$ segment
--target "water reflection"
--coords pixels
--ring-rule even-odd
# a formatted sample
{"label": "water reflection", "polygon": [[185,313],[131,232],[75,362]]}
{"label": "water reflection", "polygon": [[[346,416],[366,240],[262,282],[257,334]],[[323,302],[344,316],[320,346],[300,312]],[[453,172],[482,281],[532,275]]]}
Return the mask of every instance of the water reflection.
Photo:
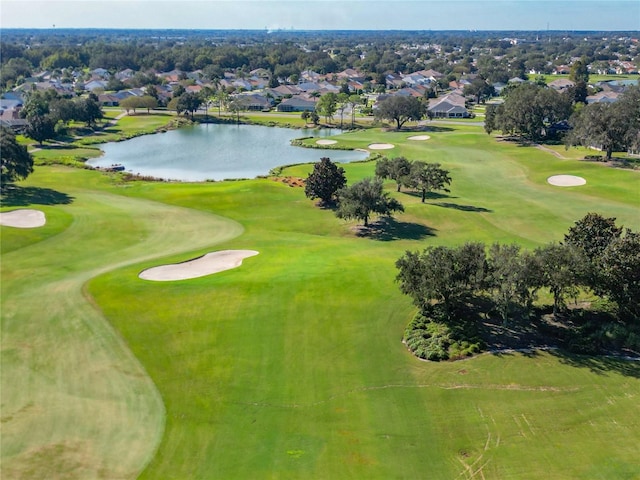
{"label": "water reflection", "polygon": [[339,134],[340,130],[305,130],[246,125],[203,124],[158,134],[142,136],[122,142],[104,144],[100,146],[106,155],[88,162],[92,166],[106,167],[116,164],[123,164],[126,171],[160,178],[185,181],[195,181],[249,178],[268,174],[272,168],[283,165],[318,161],[320,157],[327,156],[336,162],[348,162],[365,159],[368,154],[358,151],[326,150],[312,149],[290,146],[290,139],[311,136],[326,136]]}

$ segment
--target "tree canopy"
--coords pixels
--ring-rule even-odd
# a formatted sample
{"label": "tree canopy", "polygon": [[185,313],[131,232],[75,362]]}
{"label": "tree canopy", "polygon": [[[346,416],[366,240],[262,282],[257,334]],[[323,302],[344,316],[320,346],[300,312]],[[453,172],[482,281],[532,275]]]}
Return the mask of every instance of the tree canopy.
{"label": "tree canopy", "polygon": [[400,284],[401,291],[411,297],[416,305],[424,311],[428,311],[434,303],[438,302],[442,304],[446,312],[450,313],[457,306],[482,285],[486,267],[486,259],[484,245],[479,243],[468,243],[460,247],[430,246],[422,252],[408,252],[395,263],[399,271],[396,279]]}
{"label": "tree canopy", "polygon": [[390,159],[383,157],[377,161],[375,173],[377,177],[384,179],[388,178],[397,182],[397,191],[399,192],[402,185],[407,183],[407,177],[409,176],[411,169],[411,162],[404,157],[397,157]]}
{"label": "tree canopy", "polygon": [[450,185],[452,180],[447,170],[441,168],[440,163],[428,163],[420,161],[414,161],[411,165],[409,175],[404,177],[404,181],[407,186],[421,191],[421,200],[424,204],[427,194],[433,191],[438,190],[449,192],[448,185]]}
{"label": "tree canopy", "polygon": [[493,130],[499,130],[508,135],[519,135],[530,140],[537,141],[543,139],[547,134],[548,127],[556,123],[568,119],[572,111],[572,103],[573,99],[570,95],[558,92],[545,86],[525,83],[509,90],[503,104],[487,109],[487,115],[484,129],[490,134]]}
{"label": "tree canopy", "polygon": [[202,99],[196,94],[191,92],[185,92],[180,95],[177,99],[175,106],[176,112],[179,114],[184,112],[190,114],[192,118],[202,103]]}
{"label": "tree canopy", "polygon": [[29,174],[33,172],[33,158],[28,152],[26,147],[18,143],[12,130],[5,127],[0,127],[0,183],[0,188],[17,180],[25,179]]}
{"label": "tree canopy", "polygon": [[374,112],[375,117],[379,119],[385,119],[395,121],[399,131],[405,123],[409,121],[418,121],[424,116],[425,108],[422,102],[418,98],[394,95],[388,97],[380,102],[377,108]]}
{"label": "tree canopy", "polygon": [[591,261],[600,256],[613,240],[621,236],[623,228],[615,225],[616,217],[606,218],[597,213],[590,212],[572,226],[564,237],[565,243],[573,246],[582,250]]}
{"label": "tree canopy", "polygon": [[328,92],[321,96],[316,105],[316,110],[318,114],[324,116],[326,122],[330,122],[337,109],[338,101],[338,96],[332,92]]}
{"label": "tree canopy", "polygon": [[368,226],[369,219],[372,214],[381,215],[390,215],[394,212],[399,211],[404,211],[403,205],[395,199],[390,197],[388,192],[383,191],[383,184],[380,178],[365,178],[347,188],[341,189],[338,193],[339,204],[336,214],[339,218],[348,219],[354,219],[363,221],[365,227]]}
{"label": "tree canopy", "polygon": [[305,194],[308,198],[313,199],[319,198],[324,205],[333,203],[336,192],[345,186],[347,182],[344,169],[338,166],[327,157],[322,157],[319,162],[314,164],[313,171],[308,175],[305,185]]}
{"label": "tree canopy", "polygon": [[634,86],[628,88],[615,103],[597,103],[589,104],[578,110],[571,116],[570,121],[572,129],[565,138],[566,146],[577,145],[600,148],[605,153],[606,159],[610,160],[614,151],[621,151],[640,148],[640,86]]}

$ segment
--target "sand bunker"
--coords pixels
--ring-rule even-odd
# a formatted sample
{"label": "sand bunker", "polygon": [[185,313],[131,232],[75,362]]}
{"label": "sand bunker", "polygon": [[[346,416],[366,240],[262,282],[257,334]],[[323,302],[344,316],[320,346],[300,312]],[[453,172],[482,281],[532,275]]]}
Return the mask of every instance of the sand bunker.
{"label": "sand bunker", "polygon": [[20,209],[12,211],[0,213],[0,225],[1,225],[19,228],[35,228],[44,226],[46,222],[45,214],[42,211],[30,209]]}
{"label": "sand bunker", "polygon": [[242,264],[242,259],[257,255],[259,252],[251,250],[225,250],[216,252],[209,253],[201,257],[177,264],[164,265],[147,269],[143,271],[139,274],[139,278],[147,280],[158,281],[169,281],[182,280],[201,277],[231,269],[238,267]]}
{"label": "sand bunker", "polygon": [[428,135],[417,135],[413,136],[407,137],[407,140],[418,141],[422,141],[430,139],[430,136]]}
{"label": "sand bunker", "polygon": [[547,181],[550,184],[556,186],[578,186],[586,184],[586,180],[582,177],[571,175],[555,175],[548,178]]}
{"label": "sand bunker", "polygon": [[332,145],[338,143],[336,140],[322,139],[318,140],[315,143],[319,145]]}
{"label": "sand bunker", "polygon": [[391,149],[395,147],[393,144],[383,143],[374,143],[369,145],[368,144],[368,148],[374,150],[380,150]]}

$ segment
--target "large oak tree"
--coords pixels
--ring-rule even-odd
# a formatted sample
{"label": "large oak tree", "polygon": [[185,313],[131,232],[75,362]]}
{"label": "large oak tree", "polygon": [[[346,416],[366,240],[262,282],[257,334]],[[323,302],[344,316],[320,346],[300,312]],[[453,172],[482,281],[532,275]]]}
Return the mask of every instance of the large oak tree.
{"label": "large oak tree", "polygon": [[366,178],[348,187],[343,189],[338,192],[339,204],[336,214],[339,218],[362,220],[366,228],[369,220],[372,214],[381,215],[390,215],[394,212],[399,211],[404,211],[403,205],[395,199],[390,197],[388,192],[383,191],[383,184],[380,178]]}
{"label": "large oak tree", "polygon": [[18,143],[12,130],[5,127],[0,127],[0,187],[12,182],[26,178],[29,174],[33,172],[33,158],[28,152],[26,147]]}
{"label": "large oak tree", "polygon": [[381,101],[374,113],[376,118],[390,120],[396,122],[397,129],[400,130],[405,123],[409,121],[418,121],[424,116],[425,108],[422,102],[418,98],[395,95],[387,98]]}
{"label": "large oak tree", "polygon": [[333,203],[336,192],[344,187],[347,182],[344,169],[338,166],[327,157],[322,157],[318,163],[314,164],[313,171],[307,176],[305,187],[305,194],[308,198],[313,199],[319,198],[324,205]]}

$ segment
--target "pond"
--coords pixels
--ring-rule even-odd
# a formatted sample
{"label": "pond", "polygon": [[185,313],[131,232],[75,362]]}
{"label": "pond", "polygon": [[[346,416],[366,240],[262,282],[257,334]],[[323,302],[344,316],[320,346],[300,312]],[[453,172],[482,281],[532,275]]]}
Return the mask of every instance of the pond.
{"label": "pond", "polygon": [[314,149],[291,146],[290,141],[295,138],[314,136],[322,137],[339,134],[341,130],[305,130],[248,125],[202,124],[157,134],[140,136],[129,140],[99,145],[104,152],[102,157],[88,161],[89,165],[96,167],[107,167],[117,164],[122,164],[127,172],[170,180],[195,181],[252,178],[262,175],[267,175],[272,168],[290,164],[315,162],[326,155],[336,162],[349,162],[366,159],[368,154],[361,151]]}

